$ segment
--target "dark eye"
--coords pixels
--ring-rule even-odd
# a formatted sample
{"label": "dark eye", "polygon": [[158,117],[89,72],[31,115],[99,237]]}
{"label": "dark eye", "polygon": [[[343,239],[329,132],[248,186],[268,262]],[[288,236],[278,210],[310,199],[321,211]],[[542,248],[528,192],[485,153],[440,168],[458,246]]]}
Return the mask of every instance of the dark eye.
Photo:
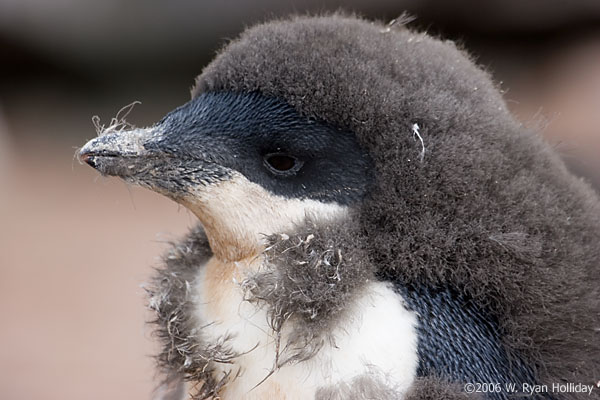
{"label": "dark eye", "polygon": [[264,163],[267,168],[273,173],[280,175],[292,175],[296,173],[302,166],[303,162],[292,156],[286,154],[278,153],[272,153],[264,156]]}

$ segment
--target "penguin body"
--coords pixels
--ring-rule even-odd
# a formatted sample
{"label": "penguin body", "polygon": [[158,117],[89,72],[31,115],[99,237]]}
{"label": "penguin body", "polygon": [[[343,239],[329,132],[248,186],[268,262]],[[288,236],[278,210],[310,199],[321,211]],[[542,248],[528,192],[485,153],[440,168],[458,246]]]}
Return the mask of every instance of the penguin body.
{"label": "penguin body", "polygon": [[[361,294],[349,304],[338,324],[328,335],[328,339],[312,357],[302,362],[286,362],[287,352],[283,349],[296,327],[291,323],[276,334],[268,323],[269,319],[265,307],[244,301],[242,288],[234,282],[235,278],[209,288],[214,282],[206,276],[214,270],[219,275],[224,267],[215,257],[201,268],[196,278],[198,298],[195,304],[195,313],[200,321],[219,321],[203,329],[204,340],[211,343],[227,342],[231,351],[237,355],[231,364],[217,363],[213,375],[217,380],[227,376],[231,381],[218,394],[224,398],[241,399],[289,399],[332,398],[321,394],[327,391],[338,394],[340,387],[349,387],[360,380],[372,391],[382,386],[396,397],[405,393],[416,376],[417,364],[417,353],[416,315],[404,307],[401,298],[392,285],[381,282],[374,282],[364,287]],[[239,263],[234,267],[242,274],[246,265]],[[212,292],[218,288],[219,294]]]}
{"label": "penguin body", "polygon": [[[600,273],[600,202],[590,186],[571,175],[547,144],[513,120],[491,79],[450,42],[442,42],[423,34],[340,15],[300,17],[255,26],[227,46],[199,77],[191,100],[151,128],[107,133],[83,146],[79,158],[103,172],[162,193],[189,208],[203,224],[169,252],[151,290],[150,307],[157,312],[158,333],[165,347],[159,361],[169,381],[188,380],[194,397],[315,399],[420,398],[460,399],[478,396],[503,400],[520,394],[506,391],[505,383],[552,385],[555,381],[594,385],[600,373]],[[502,390],[474,394],[464,393],[465,383],[499,383]],[[577,398],[577,393],[543,393],[542,398]]]}

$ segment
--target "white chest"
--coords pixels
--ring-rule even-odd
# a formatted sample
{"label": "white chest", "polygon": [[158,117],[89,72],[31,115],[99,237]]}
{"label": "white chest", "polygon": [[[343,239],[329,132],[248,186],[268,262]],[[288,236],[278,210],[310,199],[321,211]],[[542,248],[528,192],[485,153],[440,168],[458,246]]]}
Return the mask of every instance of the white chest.
{"label": "white chest", "polygon": [[[409,387],[414,379],[417,366],[416,316],[404,308],[402,298],[388,284],[381,282],[371,282],[347,309],[332,333],[333,341],[328,341],[312,359],[298,363],[285,365],[274,372],[266,379],[274,367],[278,350],[275,332],[269,327],[266,306],[261,307],[243,300],[243,293],[238,283],[243,277],[243,265],[225,265],[212,258],[199,272],[196,290],[196,315],[203,324],[208,324],[203,330],[204,340],[216,342],[226,337],[231,338],[225,343],[240,355],[230,364],[218,364],[215,379],[229,373],[229,382],[219,394],[224,400],[233,399],[313,399],[320,388],[348,386],[356,378],[368,376],[401,393]],[[286,344],[286,336],[295,329],[291,320],[281,333],[281,344]]]}

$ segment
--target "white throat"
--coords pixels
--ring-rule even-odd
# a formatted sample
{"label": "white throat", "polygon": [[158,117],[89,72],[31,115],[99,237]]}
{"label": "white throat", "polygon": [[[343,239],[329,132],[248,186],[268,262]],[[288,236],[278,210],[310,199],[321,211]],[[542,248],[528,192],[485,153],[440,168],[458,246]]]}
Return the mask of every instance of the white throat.
{"label": "white throat", "polygon": [[328,203],[307,199],[291,199],[272,194],[257,184],[250,181],[239,173],[235,172],[232,178],[225,181],[209,185],[200,189],[184,202],[184,205],[197,215],[204,227],[214,254],[223,261],[235,261],[260,253],[266,236],[291,230],[309,218],[315,221],[324,222],[342,218],[347,214],[348,207],[333,203]]}

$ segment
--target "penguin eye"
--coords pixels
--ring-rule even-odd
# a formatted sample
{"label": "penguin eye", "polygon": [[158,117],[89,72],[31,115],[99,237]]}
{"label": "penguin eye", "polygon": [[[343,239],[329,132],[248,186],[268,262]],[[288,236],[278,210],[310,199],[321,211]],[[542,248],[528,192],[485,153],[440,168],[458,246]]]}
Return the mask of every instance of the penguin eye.
{"label": "penguin eye", "polygon": [[273,173],[277,175],[292,175],[296,173],[302,166],[303,162],[292,156],[286,154],[280,153],[271,153],[264,156],[264,163],[268,170]]}

